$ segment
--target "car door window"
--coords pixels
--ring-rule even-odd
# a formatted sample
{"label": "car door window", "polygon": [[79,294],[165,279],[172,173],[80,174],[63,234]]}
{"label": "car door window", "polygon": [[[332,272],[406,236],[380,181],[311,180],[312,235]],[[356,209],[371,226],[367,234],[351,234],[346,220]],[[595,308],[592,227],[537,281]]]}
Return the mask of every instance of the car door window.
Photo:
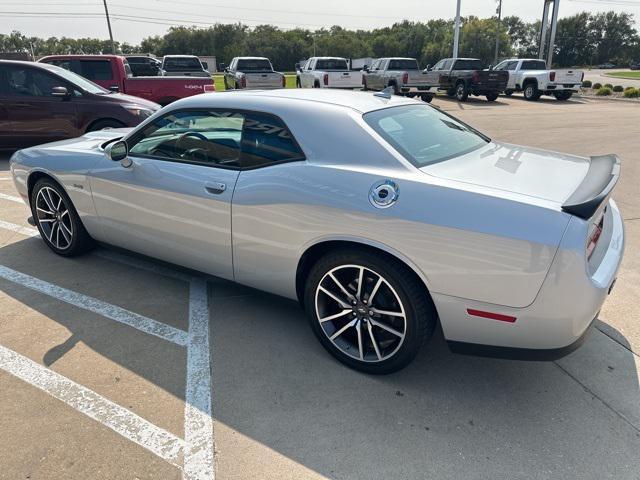
{"label": "car door window", "polygon": [[274,116],[260,113],[217,110],[189,110],[168,113],[147,125],[139,134],[130,140],[130,155],[136,156],[150,157],[168,161],[185,162],[232,169],[254,168],[284,161],[301,160],[305,158],[301,150],[282,121]]}
{"label": "car door window", "polygon": [[445,62],[446,61],[442,60],[438,62],[437,62],[432,69],[432,70],[437,71],[441,70]]}
{"label": "car door window", "polygon": [[494,67],[493,66],[493,70],[501,70],[506,69],[507,63],[509,62],[504,61],[498,64]]}
{"label": "car door window", "polygon": [[110,80],[113,78],[110,60],[80,60],[81,75],[90,80]]}
{"label": "car door window", "polygon": [[505,69],[511,71],[515,71],[518,63],[518,61],[511,61],[509,62],[508,62]]}
{"label": "car door window", "polygon": [[7,93],[9,96],[28,97],[51,97],[53,87],[60,86],[66,86],[55,77],[36,69],[25,67],[13,67],[11,66],[7,68]]}

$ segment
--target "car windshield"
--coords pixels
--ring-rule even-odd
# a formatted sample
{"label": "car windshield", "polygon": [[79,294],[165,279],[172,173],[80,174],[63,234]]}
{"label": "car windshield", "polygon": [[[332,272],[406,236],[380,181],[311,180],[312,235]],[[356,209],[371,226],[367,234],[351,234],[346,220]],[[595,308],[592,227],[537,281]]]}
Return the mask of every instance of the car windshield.
{"label": "car windshield", "polygon": [[238,61],[236,70],[240,71],[272,71],[272,67],[270,62],[266,59],[243,59]]}
{"label": "car windshield", "polygon": [[397,59],[390,61],[388,69],[391,70],[419,70],[419,66],[417,60],[413,59]]}
{"label": "car windshield", "polygon": [[546,65],[545,61],[541,60],[529,60],[527,61],[523,61],[520,70],[546,70]]}
{"label": "car windshield", "polygon": [[378,110],[366,114],[362,117],[370,126],[408,160],[418,167],[422,167],[459,156],[486,145],[490,140],[472,128],[435,108],[425,105],[405,105]]}
{"label": "car windshield", "polygon": [[341,59],[335,58],[337,59],[319,59],[316,64],[316,69],[321,70],[348,70],[348,66],[345,59]]}
{"label": "car windshield", "polygon": [[81,89],[89,93],[101,95],[113,93],[108,90],[88,80],[83,77],[61,67],[49,64],[46,64],[46,69],[59,76]]}
{"label": "car windshield", "polygon": [[477,59],[462,59],[460,60],[456,60],[454,70],[482,70],[483,66],[482,61]]}
{"label": "car windshield", "polygon": [[173,57],[171,58],[167,58],[164,60],[163,69],[166,71],[202,71],[203,69],[199,59],[191,57]]}

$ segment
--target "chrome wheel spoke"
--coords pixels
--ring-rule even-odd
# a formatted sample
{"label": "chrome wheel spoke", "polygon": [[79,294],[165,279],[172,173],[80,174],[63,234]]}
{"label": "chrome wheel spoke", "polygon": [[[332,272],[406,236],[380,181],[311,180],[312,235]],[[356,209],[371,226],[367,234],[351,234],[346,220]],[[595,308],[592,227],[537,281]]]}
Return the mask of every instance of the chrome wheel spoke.
{"label": "chrome wheel spoke", "polygon": [[374,308],[370,308],[374,313],[375,314],[379,315],[397,317],[405,319],[405,316],[403,312],[397,312],[382,310]]}
{"label": "chrome wheel spoke", "polygon": [[349,304],[346,302],[342,300],[334,294],[325,288],[321,286],[318,289],[334,300],[344,309],[350,308]]}
{"label": "chrome wheel spoke", "polygon": [[359,267],[358,283],[356,297],[357,299],[361,300],[363,282],[364,278],[364,267]]}
{"label": "chrome wheel spoke", "polygon": [[362,360],[364,359],[363,345],[362,336],[362,323],[361,321],[357,321],[356,325],[357,339],[358,343],[359,359]]}
{"label": "chrome wheel spoke", "polygon": [[71,233],[68,229],[65,224],[61,222],[60,221],[58,230],[62,233],[63,236],[67,246],[71,243],[71,237],[72,239]]}
{"label": "chrome wheel spoke", "polygon": [[367,326],[370,339],[374,348],[377,358],[379,361],[382,357],[373,332],[373,328],[370,320],[368,323],[367,321]]}
{"label": "chrome wheel spoke", "polygon": [[57,223],[54,223],[51,227],[50,232],[49,230],[48,238],[49,242],[53,243],[53,238],[54,232],[56,228]]}
{"label": "chrome wheel spoke", "polygon": [[329,276],[333,281],[340,289],[346,296],[349,300],[353,299],[353,294],[350,293],[334,275],[330,271]]}
{"label": "chrome wheel spoke", "polygon": [[383,281],[382,277],[379,277],[377,282],[372,291],[368,299],[369,305],[373,305],[373,301],[375,296]]}
{"label": "chrome wheel spoke", "polygon": [[398,331],[393,328],[386,325],[373,319],[370,319],[370,321],[373,325],[382,329],[398,337],[403,338],[404,338],[404,333]]}
{"label": "chrome wheel spoke", "polygon": [[60,232],[61,230],[60,225],[58,222],[57,227],[58,227],[56,231],[56,246],[57,248],[61,248],[60,245]]}
{"label": "chrome wheel spoke", "polygon": [[56,214],[52,211],[49,211],[37,206],[36,205],[36,209],[39,211],[48,215],[54,215]]}
{"label": "chrome wheel spoke", "polygon": [[322,323],[336,319],[348,314],[351,313],[352,309],[344,309],[340,312],[326,317],[320,318],[319,319],[320,323]]}
{"label": "chrome wheel spoke", "polygon": [[40,221],[38,222],[43,222],[48,223],[57,221],[55,219],[47,218],[42,218],[38,220]]}
{"label": "chrome wheel spoke", "polygon": [[358,321],[357,319],[353,320],[345,325],[333,334],[330,338],[330,340],[334,340],[335,339],[341,335],[347,330],[355,325]]}
{"label": "chrome wheel spoke", "polygon": [[[43,186],[37,193],[35,204],[37,220],[40,228],[43,235],[50,245],[60,250],[69,248],[73,240],[73,224],[69,213],[69,209],[62,196],[53,187]],[[64,222],[65,216],[68,223]]]}
{"label": "chrome wheel spoke", "polygon": [[51,210],[56,211],[57,211],[57,207],[55,206],[56,202],[55,203],[51,195],[51,189],[47,188],[45,191],[45,198],[47,201],[47,205],[49,206]]}

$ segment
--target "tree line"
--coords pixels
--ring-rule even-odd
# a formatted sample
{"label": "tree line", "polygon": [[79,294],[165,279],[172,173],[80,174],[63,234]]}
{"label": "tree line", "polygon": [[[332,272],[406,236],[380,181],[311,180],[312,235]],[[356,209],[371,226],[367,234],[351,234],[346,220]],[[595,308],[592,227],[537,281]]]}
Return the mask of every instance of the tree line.
{"label": "tree line", "polygon": [[[277,70],[292,70],[295,63],[311,56],[335,55],[349,58],[395,56],[416,57],[422,66],[433,64],[442,58],[451,56],[454,30],[453,20],[435,19],[424,22],[403,21],[388,27],[365,30],[350,30],[337,26],[318,30],[298,29],[284,30],[271,25],[249,26],[242,24],[216,24],[207,28],[172,26],[166,34],[144,38],[139,45],[116,43],[118,53],[149,53],[159,56],[170,54],[216,55],[218,62],[228,63],[234,56],[253,55],[269,57]],[[640,60],[640,36],[635,28],[633,14],[610,12],[599,13],[584,12],[558,20],[553,65],[562,67],[590,65],[607,62],[623,65]],[[516,16],[504,17],[499,25],[496,17],[484,18],[470,16],[462,19],[459,50],[460,56],[480,58],[488,65],[493,62],[496,33],[500,39],[499,58],[515,56],[537,56],[539,39],[540,21],[526,22]],[[77,53],[92,54],[111,53],[110,41],[91,38],[28,37],[15,31],[9,34],[0,34],[0,52],[25,52],[36,56]]]}

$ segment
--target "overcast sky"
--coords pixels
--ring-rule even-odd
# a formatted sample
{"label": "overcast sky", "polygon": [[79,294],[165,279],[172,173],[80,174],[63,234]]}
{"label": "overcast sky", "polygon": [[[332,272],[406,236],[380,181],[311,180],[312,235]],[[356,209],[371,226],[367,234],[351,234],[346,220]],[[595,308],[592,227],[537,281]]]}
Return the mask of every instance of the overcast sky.
{"label": "overcast sky", "polygon": [[[204,26],[215,23],[232,23],[240,21],[249,25],[272,24],[285,28],[303,27],[313,29],[337,24],[350,29],[367,29],[390,25],[398,20],[424,21],[436,18],[452,18],[455,14],[456,0],[401,0],[397,2],[386,0],[323,0],[319,2],[305,2],[286,0],[246,0],[230,2],[222,0],[107,0],[112,18],[112,27],[115,40],[137,43],[146,36],[164,33],[171,25],[192,25]],[[56,36],[109,38],[101,0],[0,0],[0,34],[16,30],[31,36]],[[611,10],[633,13],[637,24],[640,20],[640,0],[560,0],[560,17],[586,10],[593,12]],[[527,20],[534,20],[541,17],[543,0],[503,0],[503,15],[517,15]],[[495,12],[496,0],[462,0],[462,15],[490,16]],[[391,5],[399,7],[392,10]]]}

